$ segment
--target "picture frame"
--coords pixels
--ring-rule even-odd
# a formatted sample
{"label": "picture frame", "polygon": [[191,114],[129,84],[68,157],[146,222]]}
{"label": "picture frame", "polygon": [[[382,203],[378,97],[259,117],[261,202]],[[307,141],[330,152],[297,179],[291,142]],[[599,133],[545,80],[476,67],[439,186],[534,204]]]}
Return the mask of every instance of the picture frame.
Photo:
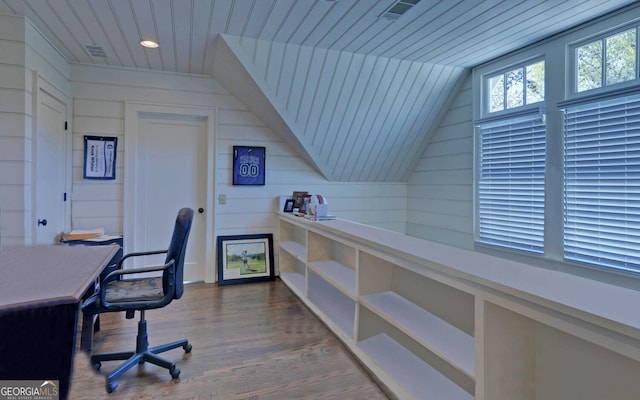
{"label": "picture frame", "polygon": [[283,211],[283,212],[288,213],[292,213],[294,208],[294,203],[296,202],[292,199],[287,199],[284,206]]}
{"label": "picture frame", "polygon": [[226,285],[244,283],[267,281],[271,281],[275,279],[274,267],[273,242],[273,236],[270,232],[269,234],[259,234],[224,236],[217,236],[218,285]]}
{"label": "picture frame", "polygon": [[265,185],[265,163],[266,147],[244,146],[233,146],[233,185]]}
{"label": "picture frame", "polygon": [[95,136],[84,135],[84,152],[83,175],[83,179],[113,180],[117,179],[116,178],[117,137]]}
{"label": "picture frame", "polygon": [[293,198],[294,202],[293,208],[296,209],[296,208],[300,210],[300,209],[303,205],[304,199],[309,193],[306,191],[294,191],[292,195],[292,200]]}

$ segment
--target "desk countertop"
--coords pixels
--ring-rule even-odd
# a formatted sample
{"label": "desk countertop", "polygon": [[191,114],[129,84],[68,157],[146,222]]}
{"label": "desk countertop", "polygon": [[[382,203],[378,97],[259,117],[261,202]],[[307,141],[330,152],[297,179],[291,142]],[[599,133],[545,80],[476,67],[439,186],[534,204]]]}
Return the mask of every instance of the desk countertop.
{"label": "desk countertop", "polygon": [[118,245],[94,246],[69,246],[52,245],[48,246],[14,246],[4,247],[0,252],[0,309],[5,309],[42,303],[55,304],[78,302],[83,294],[118,250]]}

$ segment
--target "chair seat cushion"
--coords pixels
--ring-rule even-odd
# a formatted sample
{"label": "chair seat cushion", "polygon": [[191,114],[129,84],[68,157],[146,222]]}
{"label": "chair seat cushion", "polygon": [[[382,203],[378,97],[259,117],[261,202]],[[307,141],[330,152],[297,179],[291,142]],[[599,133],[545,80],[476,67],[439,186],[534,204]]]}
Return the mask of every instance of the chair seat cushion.
{"label": "chair seat cushion", "polygon": [[162,277],[156,277],[152,278],[146,278],[122,280],[109,282],[106,291],[106,298],[107,302],[135,302],[161,299],[164,295],[162,281]]}

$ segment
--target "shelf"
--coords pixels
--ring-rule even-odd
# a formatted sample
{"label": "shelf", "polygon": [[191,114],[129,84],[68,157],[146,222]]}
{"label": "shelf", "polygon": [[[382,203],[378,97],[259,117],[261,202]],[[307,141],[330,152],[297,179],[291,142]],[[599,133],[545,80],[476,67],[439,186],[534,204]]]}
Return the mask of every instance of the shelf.
{"label": "shelf", "polygon": [[300,243],[292,241],[286,242],[280,242],[280,247],[302,262],[306,262],[306,247]]}
{"label": "shelf", "polygon": [[361,303],[379,316],[398,328],[406,334],[461,371],[471,378],[475,376],[475,349],[474,338],[461,330],[427,311],[394,292],[387,291],[380,293],[372,294],[361,297]]}
{"label": "shelf", "polygon": [[294,273],[281,273],[280,278],[295,292],[299,295],[304,295],[306,292],[306,282],[304,274]]}
{"label": "shelf", "polygon": [[369,338],[358,343],[358,347],[415,398],[427,400],[472,400],[473,396],[465,391],[435,369],[413,354],[388,336],[383,333]]}
{"label": "shelf", "polygon": [[355,301],[356,298],[356,274],[354,270],[343,265],[335,261],[315,261],[309,264],[309,267],[326,280],[335,286],[345,294]]}
{"label": "shelf", "polygon": [[314,304],[316,308],[324,314],[324,321],[345,333],[348,338],[353,339],[354,334],[355,312],[356,304],[354,300],[347,296],[314,272],[309,271],[309,284],[307,294],[308,299]]}

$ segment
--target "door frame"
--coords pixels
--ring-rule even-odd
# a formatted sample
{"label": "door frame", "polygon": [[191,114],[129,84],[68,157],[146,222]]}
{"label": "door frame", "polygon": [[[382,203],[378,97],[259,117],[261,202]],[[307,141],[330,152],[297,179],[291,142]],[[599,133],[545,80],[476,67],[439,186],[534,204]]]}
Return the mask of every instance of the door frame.
{"label": "door frame", "polygon": [[124,157],[124,183],[123,222],[124,246],[127,252],[131,252],[135,248],[134,237],[136,215],[135,210],[138,197],[137,170],[136,158],[139,138],[138,131],[140,117],[155,115],[189,117],[204,119],[206,126],[206,138],[207,148],[206,157],[205,220],[205,236],[204,240],[205,266],[205,282],[215,282],[214,253],[214,240],[213,233],[215,213],[214,191],[215,185],[215,166],[216,108],[209,107],[175,104],[156,103],[126,100],[125,104]]}
{"label": "door frame", "polygon": [[65,106],[66,113],[65,118],[67,125],[67,129],[63,131],[65,138],[64,154],[62,155],[64,164],[64,184],[60,195],[67,194],[64,204],[63,231],[67,232],[71,230],[71,220],[72,166],[72,111],[71,96],[59,89],[43,77],[36,71],[32,71],[33,87],[32,108],[34,114],[32,118],[32,134],[33,144],[31,149],[33,164],[31,170],[31,181],[33,185],[31,192],[31,244],[37,244],[38,214],[36,194],[38,185],[37,168],[38,159],[37,155],[38,137],[38,131],[39,127],[38,122],[41,100],[41,93],[45,93]]}

